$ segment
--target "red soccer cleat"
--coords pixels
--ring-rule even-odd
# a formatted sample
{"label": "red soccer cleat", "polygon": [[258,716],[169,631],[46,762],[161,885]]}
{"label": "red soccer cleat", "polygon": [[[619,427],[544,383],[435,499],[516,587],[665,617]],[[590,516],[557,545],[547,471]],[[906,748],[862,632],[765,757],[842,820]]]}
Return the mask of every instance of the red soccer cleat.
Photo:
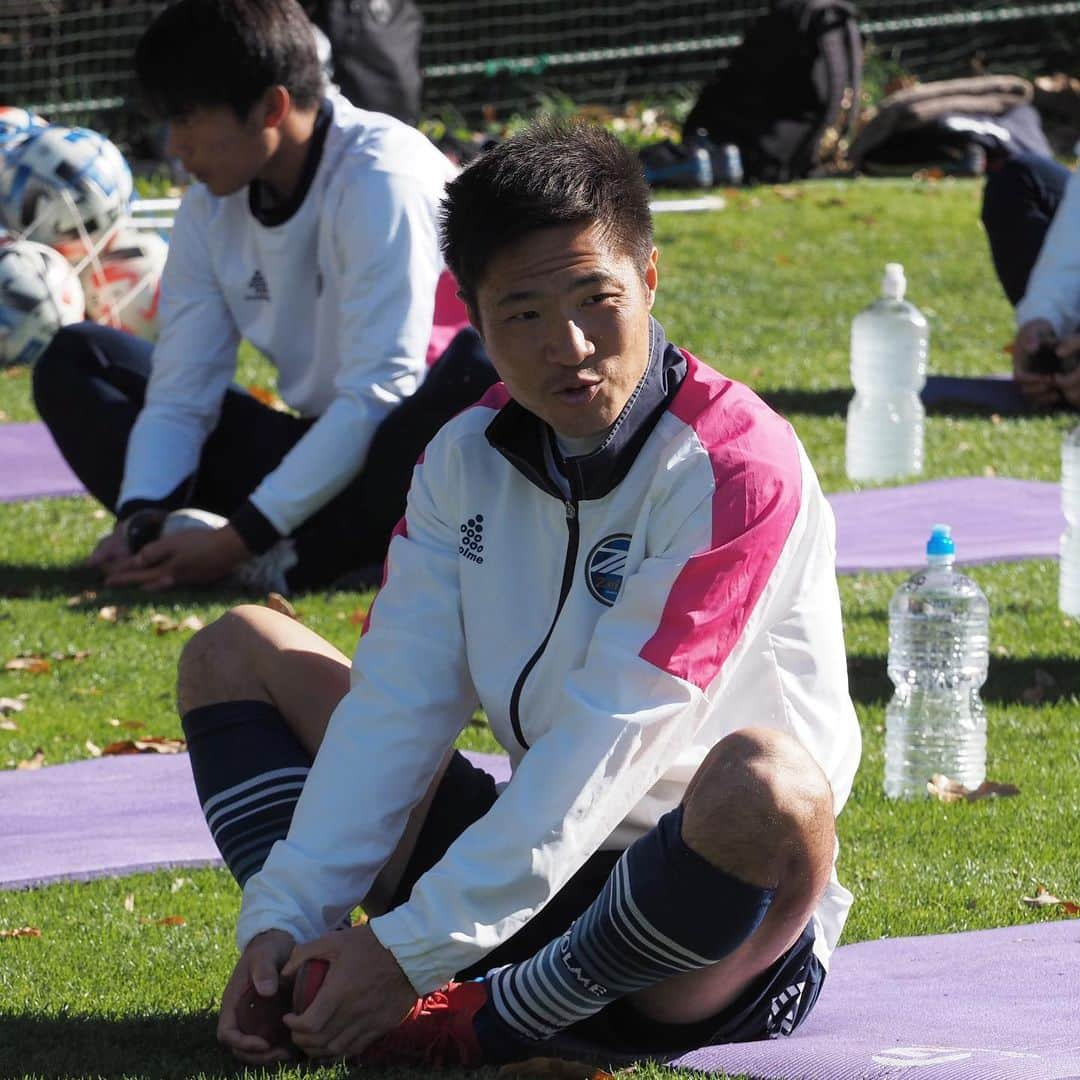
{"label": "red soccer cleat", "polygon": [[425,1065],[431,1067],[477,1067],[485,1064],[485,1055],[473,1025],[474,1016],[488,1001],[485,981],[480,980],[461,983],[451,982],[445,987],[421,998],[399,1026],[374,1042],[355,1059],[357,1063],[365,1065]]}

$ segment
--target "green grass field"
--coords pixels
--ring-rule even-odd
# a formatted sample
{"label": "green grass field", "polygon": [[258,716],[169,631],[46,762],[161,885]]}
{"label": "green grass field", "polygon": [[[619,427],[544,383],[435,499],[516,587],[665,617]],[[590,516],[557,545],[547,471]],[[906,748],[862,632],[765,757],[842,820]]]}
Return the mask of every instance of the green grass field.
{"label": "green grass field", "polygon": [[[850,317],[875,297],[884,262],[904,262],[911,296],[931,321],[931,370],[943,373],[987,373],[1006,369],[1012,317],[991,270],[979,218],[980,187],[972,182],[818,182],[732,193],[722,213],[657,216],[662,273],[657,313],[673,340],[758,390],[793,422],[830,493],[850,488],[843,471],[844,414],[849,393],[847,342]],[[904,575],[870,574],[841,578],[852,690],[864,734],[864,755],[852,797],[839,821],[841,878],[856,895],[844,941],[996,927],[1059,917],[1021,904],[1041,884],[1062,898],[1080,899],[1080,867],[1074,855],[1080,827],[1079,625],[1058,612],[1056,562],[1029,562],[973,568],[991,603],[992,666],[984,694],[989,720],[989,776],[1020,787],[1019,797],[968,804],[889,804],[881,793],[888,599]],[[0,1076],[221,1077],[244,1072],[213,1043],[215,1003],[235,957],[231,934],[240,894],[224,871],[178,871],[0,894],[0,930],[33,925],[42,936],[0,940]],[[41,749],[48,765],[90,757],[89,747],[132,735],[180,736],[172,701],[175,663],[188,631],[155,634],[152,616],[213,618],[239,597],[213,592],[178,594],[165,599],[102,589],[76,565],[108,523],[87,499],[0,505],[0,662],[15,656],[90,653],[82,659],[51,659],[47,672],[0,671],[0,697],[26,699],[0,734],[0,767],[11,768]],[[1076,418],[1065,414],[1019,419],[936,413],[927,422],[927,477],[985,474],[1057,481],[1060,438]],[[351,652],[369,594],[340,591],[297,598],[305,623]],[[26,372],[0,372],[0,421],[33,419]],[[241,382],[265,382],[266,370],[255,357],[244,356]],[[484,727],[471,727],[466,745],[494,749]],[[273,1075],[345,1076],[340,1070],[284,1070]],[[671,1072],[642,1067],[633,1077],[669,1077]],[[98,617],[105,605],[121,608],[115,623]],[[154,925],[154,920],[180,915],[184,925]]]}

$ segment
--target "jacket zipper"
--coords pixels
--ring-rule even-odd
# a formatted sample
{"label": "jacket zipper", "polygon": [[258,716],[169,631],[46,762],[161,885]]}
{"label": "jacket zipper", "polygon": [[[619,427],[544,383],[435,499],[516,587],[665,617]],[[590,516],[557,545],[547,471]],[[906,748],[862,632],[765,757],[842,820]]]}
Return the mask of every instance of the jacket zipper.
{"label": "jacket zipper", "polygon": [[572,585],[576,564],[580,532],[577,501],[568,501],[564,503],[568,532],[568,538],[559,598],[552,622],[544,639],[522,670],[515,684],[510,703],[510,718],[514,734],[520,745],[525,749],[529,747],[522,730],[519,711],[520,700],[525,682],[542,655],[552,635]]}

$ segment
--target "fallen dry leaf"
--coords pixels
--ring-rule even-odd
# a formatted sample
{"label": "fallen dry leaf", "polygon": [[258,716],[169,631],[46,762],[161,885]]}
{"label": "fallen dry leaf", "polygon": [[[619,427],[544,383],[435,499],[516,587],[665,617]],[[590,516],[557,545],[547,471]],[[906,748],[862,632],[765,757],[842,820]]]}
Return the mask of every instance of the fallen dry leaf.
{"label": "fallen dry leaf", "polygon": [[178,630],[188,630],[197,631],[203,629],[204,625],[203,621],[196,615],[189,615],[179,621],[175,620],[168,616],[157,612],[151,612],[150,621],[158,635]]}
{"label": "fallen dry leaf", "polygon": [[288,599],[278,592],[270,592],[266,598],[265,605],[272,610],[299,621],[299,617],[294,607]]}
{"label": "fallen dry leaf", "polygon": [[181,926],[186,924],[186,919],[178,915],[171,915],[158,919],[153,919],[146,917],[140,918],[140,922],[145,925],[164,926]]}
{"label": "fallen dry leaf", "polygon": [[186,885],[190,879],[180,877],[173,880],[170,886],[170,892],[174,894]]}
{"label": "fallen dry leaf", "polygon": [[43,749],[37,747],[30,758],[16,763],[16,769],[22,771],[27,771],[36,770],[42,768],[45,762],[45,757]]}
{"label": "fallen dry leaf", "polygon": [[68,660],[76,662],[83,662],[91,656],[91,650],[85,649],[79,650],[70,650],[66,652],[62,652],[58,651],[51,654],[52,659],[62,662]]}
{"label": "fallen dry leaf", "polygon": [[186,750],[186,744],[185,740],[149,736],[142,739],[122,740],[111,743],[104,747],[101,752],[103,756],[109,756],[144,753],[173,754],[182,752]]}
{"label": "fallen dry leaf", "polygon": [[497,1073],[497,1080],[509,1080],[509,1078],[550,1078],[550,1080],[613,1080],[612,1074],[602,1069],[585,1063],[547,1057],[539,1057],[502,1066]]}
{"label": "fallen dry leaf", "polygon": [[960,801],[972,802],[987,798],[1014,796],[1020,794],[1020,789],[1014,785],[985,780],[976,789],[969,789],[960,782],[940,774],[935,774],[927,784],[928,793],[942,802],[948,803]]}
{"label": "fallen dry leaf", "polygon": [[288,411],[288,407],[278,395],[271,391],[264,388],[253,385],[249,385],[247,389],[250,394],[261,403],[277,411]]}
{"label": "fallen dry leaf", "polygon": [[0,697],[0,715],[6,716],[15,713],[25,710],[25,702],[17,698]]}
{"label": "fallen dry leaf", "polygon": [[7,671],[25,671],[32,674],[40,674],[47,673],[51,667],[49,660],[39,655],[22,655],[7,661],[4,666]]}
{"label": "fallen dry leaf", "polygon": [[1072,901],[1063,901],[1049,892],[1044,886],[1040,884],[1034,897],[1022,897],[1021,902],[1028,906],[1038,908],[1058,906],[1067,914],[1072,915],[1080,914],[1080,904]]}
{"label": "fallen dry leaf", "polygon": [[102,751],[93,741],[88,738],[85,742],[85,747],[92,757],[98,757],[102,756]]}
{"label": "fallen dry leaf", "polygon": [[39,938],[43,935],[39,928],[28,926],[16,928],[0,930],[0,938]]}
{"label": "fallen dry leaf", "polygon": [[122,721],[117,718],[110,718],[108,722],[110,726],[122,728],[126,730],[140,730],[146,726],[142,721],[134,720],[126,720]]}
{"label": "fallen dry leaf", "polygon": [[367,617],[367,612],[358,608],[349,615],[348,620],[354,626],[362,625]]}

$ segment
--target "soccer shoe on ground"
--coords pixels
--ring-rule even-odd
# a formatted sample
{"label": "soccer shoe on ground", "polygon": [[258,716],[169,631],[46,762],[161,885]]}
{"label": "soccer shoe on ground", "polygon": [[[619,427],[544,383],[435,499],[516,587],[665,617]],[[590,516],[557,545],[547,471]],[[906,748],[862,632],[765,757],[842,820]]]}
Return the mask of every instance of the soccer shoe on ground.
{"label": "soccer shoe on ground", "polygon": [[[285,574],[298,562],[293,542],[287,538],[279,541],[264,553],[250,557],[233,571],[231,578],[235,583],[255,592],[288,594],[289,589]],[[161,538],[192,529],[201,530],[215,530],[227,525],[227,519],[220,515],[196,508],[185,508],[170,513],[165,518],[160,531]]]}

